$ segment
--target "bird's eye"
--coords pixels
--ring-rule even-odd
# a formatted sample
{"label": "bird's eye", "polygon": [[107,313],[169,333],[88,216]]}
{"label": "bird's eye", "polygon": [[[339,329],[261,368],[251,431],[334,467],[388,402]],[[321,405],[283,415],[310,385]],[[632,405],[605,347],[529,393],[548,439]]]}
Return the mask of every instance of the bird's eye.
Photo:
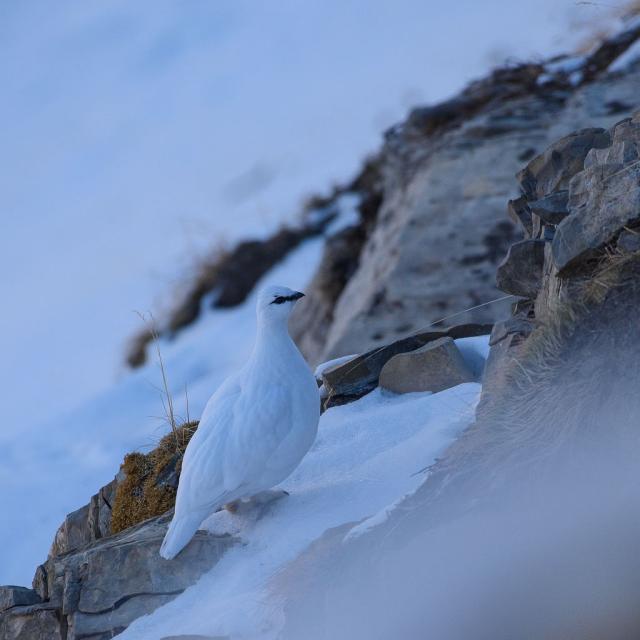
{"label": "bird's eye", "polygon": [[283,296],[278,296],[274,298],[274,300],[270,303],[273,304],[282,304],[287,301],[287,298]]}

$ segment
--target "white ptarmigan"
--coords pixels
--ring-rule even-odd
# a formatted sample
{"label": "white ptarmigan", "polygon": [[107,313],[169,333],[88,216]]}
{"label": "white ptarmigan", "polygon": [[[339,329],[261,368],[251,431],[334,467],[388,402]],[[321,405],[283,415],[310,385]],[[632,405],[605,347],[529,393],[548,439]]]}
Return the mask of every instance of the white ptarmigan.
{"label": "white ptarmigan", "polygon": [[260,291],[257,301],[257,337],[252,355],[243,368],[224,382],[208,401],[198,427],[185,452],[176,500],[175,512],[161,547],[160,555],[168,560],[175,557],[187,544],[203,521],[222,506],[272,488],[291,474],[311,447],[316,437],[320,412],[320,400],[316,380],[288,332],[288,318],[295,303],[304,294],[279,286],[269,286]]}

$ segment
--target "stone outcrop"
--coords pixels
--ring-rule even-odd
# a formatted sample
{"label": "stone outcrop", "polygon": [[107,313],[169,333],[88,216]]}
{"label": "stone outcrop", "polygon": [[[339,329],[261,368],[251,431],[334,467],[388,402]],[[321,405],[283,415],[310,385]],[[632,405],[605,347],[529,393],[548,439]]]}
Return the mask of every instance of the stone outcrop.
{"label": "stone outcrop", "polygon": [[[215,536],[199,531],[182,554],[170,562],[163,560],[158,552],[170,518],[180,471],[182,455],[198,423],[187,423],[163,438],[155,449],[145,455],[138,453],[128,455],[115,479],[97,492],[86,505],[67,515],[56,534],[46,561],[36,569],[32,589],[12,586],[0,587],[0,639],[5,640],[29,640],[37,638],[64,640],[100,640],[113,637],[126,628],[135,619],[150,612],[174,598],[215,564],[226,550],[239,541],[231,536]],[[265,503],[260,514],[268,507]]]}
{"label": "stone outcrop", "polygon": [[214,536],[200,531],[179,557],[169,563],[159,556],[159,550],[170,516],[162,516],[95,543],[88,545],[68,554],[51,558],[45,563],[46,581],[46,592],[41,595],[60,606],[61,615],[65,617],[68,630],[67,640],[73,640],[88,637],[109,638],[128,626],[132,621],[166,603],[196,581],[201,574],[210,569],[236,540],[229,536]]}
{"label": "stone outcrop", "polygon": [[[536,260],[535,278],[531,278],[532,266],[528,255],[511,250],[507,262],[509,278],[498,272],[498,282],[505,291],[514,291],[513,282],[523,278],[529,282],[528,290],[521,289],[519,293],[529,300],[522,302],[509,319],[496,325],[491,338],[492,350],[489,360],[481,405],[481,412],[492,405],[495,397],[502,398],[512,361],[521,359],[522,346],[535,326],[556,322],[560,311],[588,308],[603,301],[614,288],[623,286],[629,279],[623,272],[637,261],[640,247],[640,116],[640,112],[619,122],[609,129],[595,132],[590,137],[592,146],[568,144],[576,135],[562,139],[553,144],[518,175],[523,193],[521,208],[533,210],[529,199],[566,200],[566,214],[555,220],[547,219],[528,233],[526,218],[522,222],[523,231],[542,247]],[[543,188],[539,182],[536,189],[531,189],[531,176],[540,169],[548,176]],[[555,156],[556,148],[564,151]]]}
{"label": "stone outcrop", "polygon": [[378,386],[380,373],[389,360],[397,355],[412,352],[442,338],[449,338],[454,339],[487,335],[491,332],[492,325],[472,324],[454,326],[446,330],[424,332],[409,336],[360,355],[347,361],[325,369],[321,373],[321,379],[326,391],[327,399],[324,403],[326,407],[351,401],[360,397]]}
{"label": "stone outcrop", "polygon": [[637,115],[615,125],[607,135],[608,144],[591,147],[584,161],[584,167],[569,183],[568,204],[569,215],[559,223],[551,245],[553,264],[560,271],[568,271],[598,253],[606,244],[612,242],[623,230],[637,225],[640,219],[640,119]]}
{"label": "stone outcrop", "polygon": [[[13,587],[0,587],[0,639],[5,640],[79,640],[83,639],[104,640],[120,633],[135,619],[152,611],[173,599],[217,563],[227,549],[240,541],[228,535],[213,535],[200,531],[178,557],[172,561],[163,560],[158,553],[172,513],[170,513],[129,528],[125,531],[83,544],[82,536],[66,538],[57,535],[56,541],[79,546],[49,557],[37,570],[32,589]],[[64,523],[78,522],[76,511]]]}

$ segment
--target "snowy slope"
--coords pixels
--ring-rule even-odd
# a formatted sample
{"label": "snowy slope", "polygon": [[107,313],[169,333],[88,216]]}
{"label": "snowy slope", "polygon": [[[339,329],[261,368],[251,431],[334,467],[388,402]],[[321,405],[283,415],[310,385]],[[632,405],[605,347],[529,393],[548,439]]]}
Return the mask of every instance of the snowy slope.
{"label": "snowy slope", "polygon": [[228,551],[219,563],[195,585],[173,601],[150,615],[138,619],[122,635],[123,640],[148,640],[174,634],[197,634],[252,638],[273,638],[282,623],[282,612],[269,593],[270,581],[305,548],[330,528],[375,516],[364,525],[375,526],[398,499],[415,490],[425,478],[419,471],[430,464],[472,420],[481,385],[470,382],[437,394],[417,393],[400,396],[386,395],[379,388],[355,403],[330,409],[322,416],[317,441],[298,469],[281,486],[291,493],[273,506],[266,516],[255,522],[250,513],[235,517],[223,511],[207,520],[206,528],[217,533],[229,532],[240,536],[245,544]]}

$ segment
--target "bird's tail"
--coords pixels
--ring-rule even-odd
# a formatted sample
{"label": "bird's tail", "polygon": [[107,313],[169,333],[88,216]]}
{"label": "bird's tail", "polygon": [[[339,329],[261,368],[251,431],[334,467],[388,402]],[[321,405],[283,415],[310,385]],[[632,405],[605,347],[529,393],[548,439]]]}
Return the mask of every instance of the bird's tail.
{"label": "bird's tail", "polygon": [[160,549],[160,555],[167,560],[173,559],[189,542],[208,513],[197,512],[183,515],[175,514],[170,524]]}

